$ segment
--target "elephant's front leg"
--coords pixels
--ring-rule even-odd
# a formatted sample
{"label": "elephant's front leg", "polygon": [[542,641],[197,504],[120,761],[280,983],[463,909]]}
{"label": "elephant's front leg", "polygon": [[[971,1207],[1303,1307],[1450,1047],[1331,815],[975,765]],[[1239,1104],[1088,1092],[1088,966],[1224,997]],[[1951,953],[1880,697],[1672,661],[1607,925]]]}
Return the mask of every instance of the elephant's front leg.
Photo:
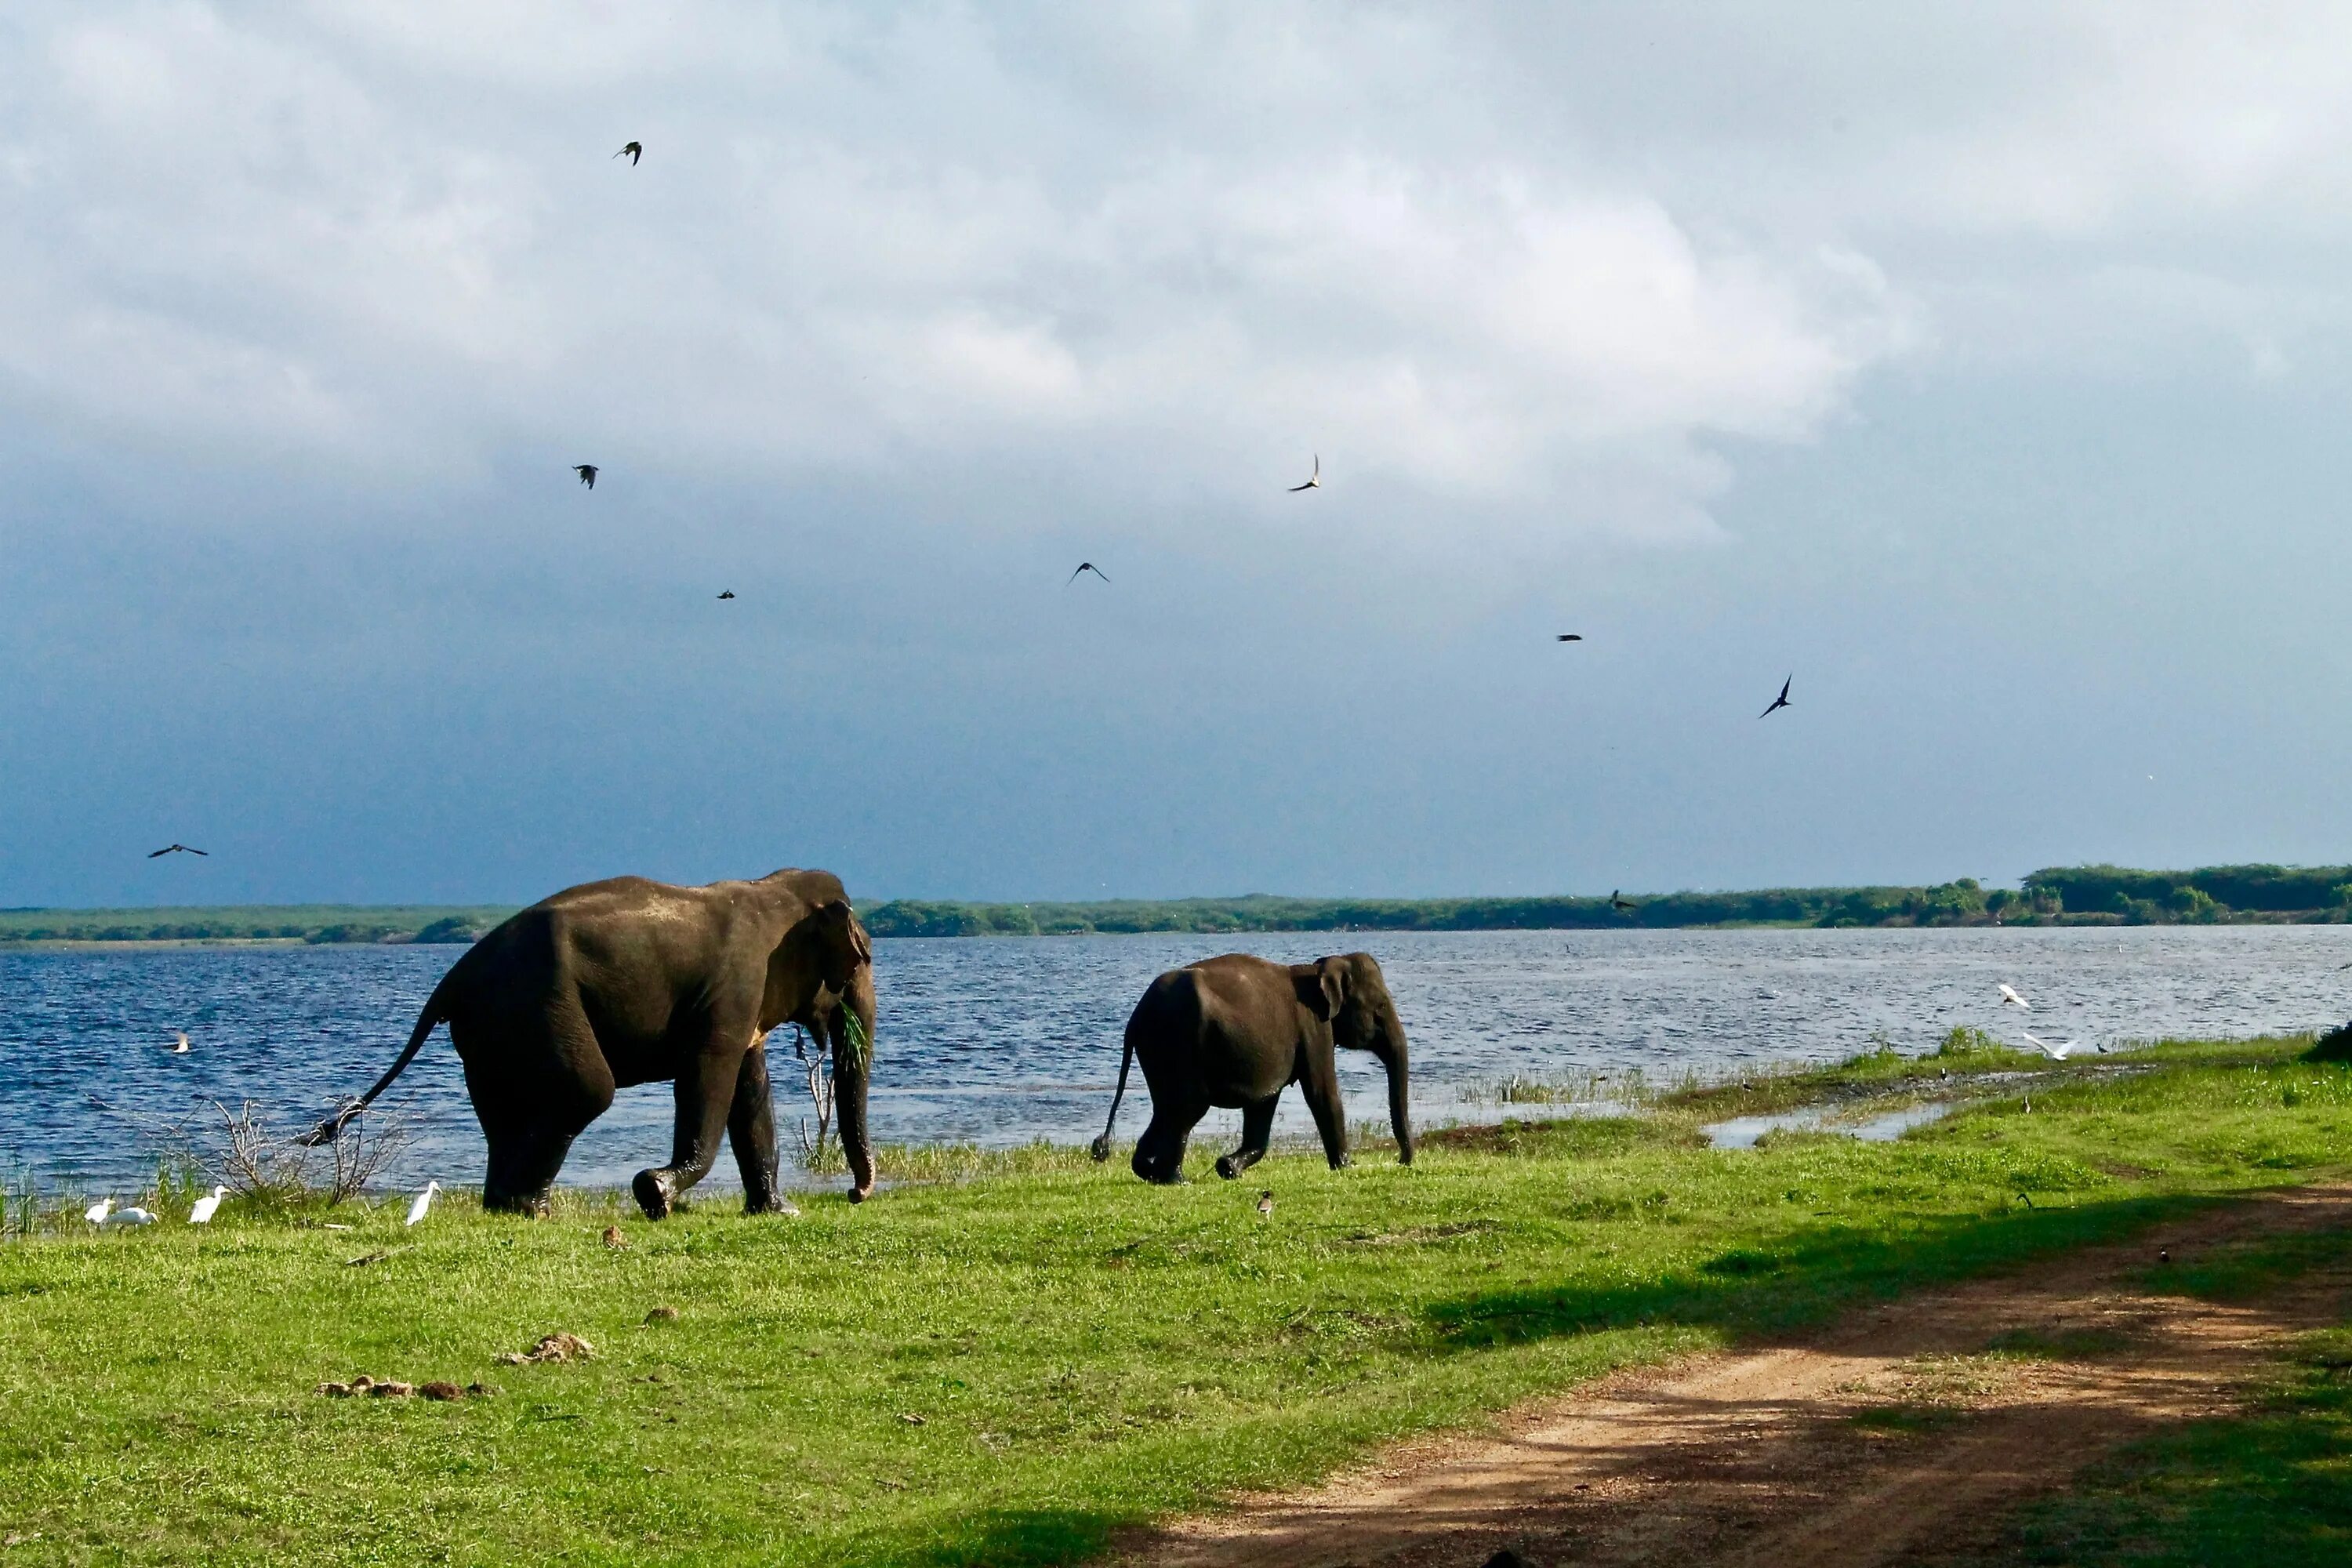
{"label": "elephant's front leg", "polygon": [[716,1158],[719,1142],[727,1127],[746,1053],[742,1043],[750,1030],[730,1030],[727,1037],[692,1058],[682,1066],[676,1081],[675,1135],[672,1160],[667,1166],[639,1172],[633,1184],[634,1194],[649,1219],[666,1218],[680,1195],[707,1175]]}
{"label": "elephant's front leg", "polygon": [[1308,1047],[1299,1080],[1306,1101],[1316,1123],[1330,1168],[1337,1170],[1349,1165],[1345,1106],[1330,1047]]}
{"label": "elephant's front leg", "polygon": [[728,1121],[728,1135],[743,1184],[746,1214],[772,1213],[782,1207],[778,1183],[778,1152],[771,1087],[763,1040],[754,1045],[741,1064]]}
{"label": "elephant's front leg", "polygon": [[1244,1107],[1242,1141],[1238,1150],[1220,1157],[1215,1167],[1220,1177],[1234,1179],[1264,1158],[1267,1152],[1279,1098],[1278,1094]]}

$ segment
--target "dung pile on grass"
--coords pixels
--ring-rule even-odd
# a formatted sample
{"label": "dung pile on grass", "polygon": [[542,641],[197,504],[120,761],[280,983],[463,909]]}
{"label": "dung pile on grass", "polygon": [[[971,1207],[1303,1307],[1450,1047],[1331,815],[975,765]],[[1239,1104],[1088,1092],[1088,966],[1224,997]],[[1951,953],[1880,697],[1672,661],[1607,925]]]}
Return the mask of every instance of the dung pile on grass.
{"label": "dung pile on grass", "polygon": [[543,1336],[530,1351],[523,1352],[505,1352],[495,1358],[500,1364],[518,1365],[534,1363],[565,1363],[594,1359],[593,1347],[583,1339],[569,1332],[560,1331]]}

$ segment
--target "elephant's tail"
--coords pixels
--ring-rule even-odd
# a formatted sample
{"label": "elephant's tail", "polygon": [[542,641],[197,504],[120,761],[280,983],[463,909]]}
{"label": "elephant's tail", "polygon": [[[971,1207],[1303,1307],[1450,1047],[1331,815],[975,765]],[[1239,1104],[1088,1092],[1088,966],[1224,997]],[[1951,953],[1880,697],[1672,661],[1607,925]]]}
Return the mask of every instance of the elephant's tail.
{"label": "elephant's tail", "polygon": [[399,1077],[418,1053],[436,1026],[446,1019],[440,987],[436,987],[420,1015],[405,1047],[394,1064],[365,1093],[297,1141],[304,1146],[318,1146],[332,1141]]}
{"label": "elephant's tail", "polygon": [[1107,1162],[1112,1152],[1111,1138],[1135,1052],[1133,1035],[1130,1029],[1124,1041],[1121,1065],[1113,1101],[1104,1131],[1091,1143],[1090,1152],[1096,1162]]}

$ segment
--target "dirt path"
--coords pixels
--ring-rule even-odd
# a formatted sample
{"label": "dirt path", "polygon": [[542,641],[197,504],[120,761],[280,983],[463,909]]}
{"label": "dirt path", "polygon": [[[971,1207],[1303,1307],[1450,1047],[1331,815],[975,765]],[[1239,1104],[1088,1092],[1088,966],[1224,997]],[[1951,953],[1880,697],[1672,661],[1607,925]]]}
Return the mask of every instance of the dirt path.
{"label": "dirt path", "polygon": [[[2295,1231],[2352,1231],[2352,1185],[2266,1195],[2160,1228],[2141,1241],[2069,1255],[2011,1275],[1887,1304],[1791,1345],[1709,1356],[1618,1376],[1506,1418],[1499,1436],[1416,1442],[1303,1499],[1266,1499],[1122,1542],[1116,1563],[1157,1568],[1473,1568],[1507,1545],[1530,1563],[1923,1563],[1967,1547],[2018,1500],[2063,1484],[2087,1459],[2163,1426],[2228,1410],[2279,1337],[2342,1320],[2352,1297],[2352,1252],[2257,1302],[2227,1305],[2138,1292],[2132,1284],[2165,1247],[2178,1263],[2226,1242]],[[2007,1344],[2035,1358],[1986,1354]]]}

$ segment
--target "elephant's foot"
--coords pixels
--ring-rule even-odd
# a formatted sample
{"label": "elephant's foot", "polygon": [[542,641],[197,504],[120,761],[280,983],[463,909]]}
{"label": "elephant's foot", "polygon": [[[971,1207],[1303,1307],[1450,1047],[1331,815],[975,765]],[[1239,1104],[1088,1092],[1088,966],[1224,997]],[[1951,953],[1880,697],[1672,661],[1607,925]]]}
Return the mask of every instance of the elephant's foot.
{"label": "elephant's foot", "polygon": [[874,1189],[874,1184],[870,1180],[861,1185],[854,1185],[847,1193],[848,1201],[853,1204],[861,1204],[872,1195]]}
{"label": "elephant's foot", "polygon": [[513,1214],[534,1219],[547,1218],[551,1211],[550,1194],[544,1190],[535,1193],[515,1194],[495,1194],[485,1191],[482,1206],[486,1212]]}
{"label": "elephant's foot", "polygon": [[747,1194],[744,1211],[747,1215],[779,1215],[797,1217],[801,1212],[796,1205],[780,1194],[770,1194],[755,1198]]}
{"label": "elephant's foot", "polygon": [[1227,1180],[1236,1179],[1252,1165],[1256,1163],[1257,1156],[1244,1153],[1234,1153],[1220,1156],[1214,1164],[1217,1175]]}
{"label": "elephant's foot", "polygon": [[639,1173],[634,1180],[632,1188],[634,1196],[648,1219],[659,1221],[667,1217],[675,1206],[675,1195],[667,1179],[661,1172],[649,1169]]}

